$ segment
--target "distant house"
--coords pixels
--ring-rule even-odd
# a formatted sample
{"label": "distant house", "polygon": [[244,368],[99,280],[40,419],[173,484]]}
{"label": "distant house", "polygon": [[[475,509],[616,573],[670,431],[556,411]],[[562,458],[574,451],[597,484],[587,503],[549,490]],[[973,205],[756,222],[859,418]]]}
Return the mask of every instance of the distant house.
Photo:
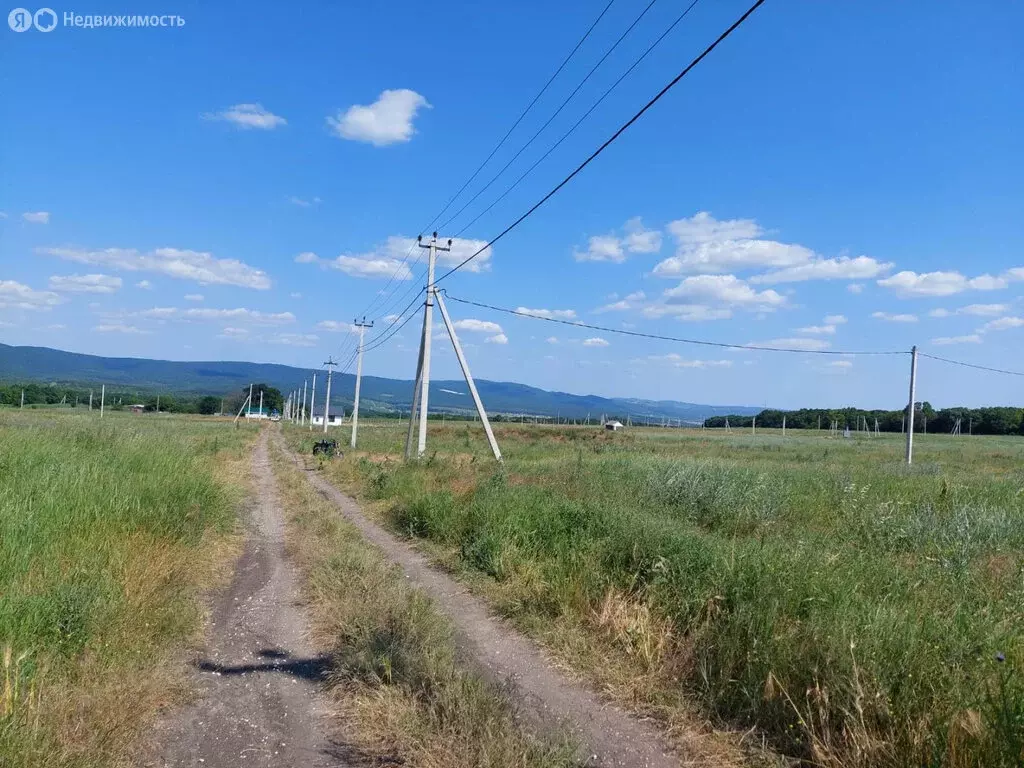
{"label": "distant house", "polygon": [[622,423],[616,420],[612,420],[614,421],[609,421],[604,424],[604,428],[609,431],[617,431],[623,428],[624,426]]}
{"label": "distant house", "polygon": [[[341,426],[343,423],[343,414],[331,413],[328,418],[328,426]],[[323,426],[324,418],[322,414],[317,415],[313,415],[311,421],[314,426]]]}
{"label": "distant house", "polygon": [[268,409],[256,407],[258,408],[247,409],[244,415],[248,419],[269,419],[271,414]]}
{"label": "distant house", "polygon": [[141,404],[133,404],[126,407],[133,413],[139,414],[145,412],[145,405]]}

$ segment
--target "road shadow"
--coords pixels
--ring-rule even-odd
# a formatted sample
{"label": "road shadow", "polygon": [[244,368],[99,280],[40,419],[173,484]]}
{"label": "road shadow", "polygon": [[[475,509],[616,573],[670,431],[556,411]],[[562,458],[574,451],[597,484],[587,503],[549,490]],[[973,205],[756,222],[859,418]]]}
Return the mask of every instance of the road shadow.
{"label": "road shadow", "polygon": [[261,672],[274,672],[314,682],[326,681],[331,664],[330,656],[324,654],[305,658],[292,656],[288,652],[278,648],[264,648],[257,651],[257,655],[267,661],[235,665],[225,665],[206,659],[201,659],[194,662],[194,666],[201,671],[212,672],[226,676],[233,676]]}

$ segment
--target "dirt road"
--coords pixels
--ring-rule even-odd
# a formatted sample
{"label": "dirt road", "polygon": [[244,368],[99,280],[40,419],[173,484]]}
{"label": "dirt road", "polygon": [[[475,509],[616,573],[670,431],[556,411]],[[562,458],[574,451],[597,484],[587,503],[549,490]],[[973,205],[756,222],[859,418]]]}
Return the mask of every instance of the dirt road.
{"label": "dirt road", "polygon": [[229,588],[215,597],[207,642],[193,663],[195,679],[201,698],[160,726],[149,767],[232,768],[239,766],[277,768],[343,766],[340,749],[327,738],[326,705],[317,685],[327,670],[327,659],[317,654],[309,643],[306,623],[299,606],[298,576],[285,556],[282,516],[267,448],[268,432],[264,430],[253,452],[252,469],[256,494],[246,521],[247,533],[243,552]]}
{"label": "dirt road", "polygon": [[[428,561],[408,544],[396,538],[365,516],[356,503],[315,472],[309,471],[306,477],[325,498],[334,502],[341,514],[356,526],[365,538],[401,567],[412,584],[427,593],[441,612],[453,622],[460,645],[470,661],[492,680],[501,684],[509,683],[533,722],[563,725],[583,744],[581,761],[591,766],[626,768],[677,768],[681,765],[711,765],[698,756],[673,753],[660,730],[600,700],[593,692],[568,678],[548,661],[532,641],[490,614],[486,604],[449,576],[431,567]],[[284,441],[275,436],[283,450],[287,452]],[[302,467],[301,459],[289,454]]]}

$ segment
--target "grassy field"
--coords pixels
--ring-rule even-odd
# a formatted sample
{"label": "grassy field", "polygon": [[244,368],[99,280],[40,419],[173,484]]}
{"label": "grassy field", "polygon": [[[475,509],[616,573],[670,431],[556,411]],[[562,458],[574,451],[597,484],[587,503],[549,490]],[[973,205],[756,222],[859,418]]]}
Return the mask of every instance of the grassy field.
{"label": "grassy field", "polygon": [[210,420],[109,414],[101,421],[96,414],[0,411],[0,724],[0,766],[49,767],[129,765],[134,742],[155,711],[182,693],[171,657],[173,650],[194,637],[202,618],[198,597],[232,558],[235,512],[246,486],[248,446],[256,431]]}
{"label": "grassy field", "polygon": [[[501,426],[497,434],[507,461],[500,469],[489,458],[479,424],[431,424],[430,452],[424,461],[405,466],[399,459],[404,432],[397,424],[361,424],[359,452],[324,466],[331,477],[359,493],[393,528],[417,539],[493,601],[496,607],[619,700],[673,724],[676,713],[696,702],[712,723],[754,728],[780,752],[820,765],[1017,766],[1024,755],[1024,439],[918,435],[915,466],[904,467],[900,436],[830,440],[825,433],[710,433],[635,429],[616,434],[581,428]],[[310,433],[288,427],[293,445],[309,448]],[[334,432],[347,443],[348,430]]]}

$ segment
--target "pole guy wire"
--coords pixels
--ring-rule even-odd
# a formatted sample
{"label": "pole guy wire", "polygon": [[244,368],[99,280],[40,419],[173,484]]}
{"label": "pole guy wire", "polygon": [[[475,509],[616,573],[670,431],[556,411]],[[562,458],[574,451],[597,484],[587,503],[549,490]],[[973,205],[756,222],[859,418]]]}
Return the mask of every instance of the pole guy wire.
{"label": "pole guy wire", "polygon": [[549,192],[505,229],[475,252],[435,280],[435,284],[442,281],[477,257],[482,252],[493,245],[518,226],[564,187],[637,121],[721,43],[746,21],[766,0],[757,0],[754,4],[701,53],[692,61],[611,136]]}

